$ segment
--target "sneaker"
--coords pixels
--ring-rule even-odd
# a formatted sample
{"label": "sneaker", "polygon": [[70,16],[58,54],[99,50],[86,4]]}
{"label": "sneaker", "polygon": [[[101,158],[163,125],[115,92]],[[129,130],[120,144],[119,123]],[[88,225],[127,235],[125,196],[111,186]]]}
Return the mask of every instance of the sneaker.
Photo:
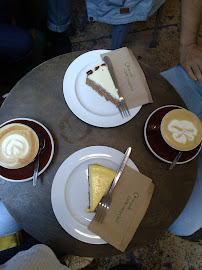
{"label": "sneaker", "polygon": [[71,52],[71,44],[67,30],[63,32],[59,33],[60,32],[56,32],[49,30],[48,33],[48,39],[50,43],[50,54],[53,58],[54,57],[67,53]]}
{"label": "sneaker", "polygon": [[67,30],[66,30],[68,37],[76,36],[75,35],[76,31],[76,27],[71,23]]}
{"label": "sneaker", "polygon": [[63,262],[67,265],[70,270],[76,270],[81,269],[85,267],[91,263],[94,258],[87,257],[71,256],[65,256],[60,260]]}
{"label": "sneaker", "polygon": [[132,264],[128,265],[122,265],[116,266],[112,268],[108,269],[111,270],[142,270],[135,264]]}

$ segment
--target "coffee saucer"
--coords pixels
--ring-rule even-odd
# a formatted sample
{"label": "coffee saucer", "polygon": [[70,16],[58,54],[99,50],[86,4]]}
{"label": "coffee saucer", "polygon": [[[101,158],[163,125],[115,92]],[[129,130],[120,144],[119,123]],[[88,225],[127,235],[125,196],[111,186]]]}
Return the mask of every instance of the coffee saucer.
{"label": "coffee saucer", "polygon": [[[178,153],[179,151],[174,149],[168,145],[166,143],[163,138],[161,134],[160,129],[155,130],[147,127],[158,125],[156,126],[160,126],[162,118],[163,118],[165,114],[174,109],[183,109],[182,107],[175,105],[167,105],[159,108],[152,112],[147,119],[145,123],[144,130],[144,137],[147,145],[151,152],[158,158],[163,161],[167,163],[172,163],[172,162]],[[183,164],[188,162],[194,159],[199,153],[202,146],[202,142],[201,144],[192,150],[183,152],[179,160],[176,164]]]}
{"label": "coffee saucer", "polygon": [[[19,123],[24,124],[30,127],[35,131],[37,135],[41,134],[44,136],[45,140],[45,148],[41,151],[40,155],[39,164],[39,171],[38,175],[42,174],[46,169],[49,165],[53,157],[54,149],[54,142],[51,134],[47,128],[44,125],[37,121],[32,119],[26,118],[16,118],[8,121],[0,125],[0,128],[6,125],[13,123]],[[7,169],[1,166],[0,167],[0,177],[6,180],[13,182],[23,182],[28,181],[33,179],[34,165],[34,161],[22,168],[18,169]]]}

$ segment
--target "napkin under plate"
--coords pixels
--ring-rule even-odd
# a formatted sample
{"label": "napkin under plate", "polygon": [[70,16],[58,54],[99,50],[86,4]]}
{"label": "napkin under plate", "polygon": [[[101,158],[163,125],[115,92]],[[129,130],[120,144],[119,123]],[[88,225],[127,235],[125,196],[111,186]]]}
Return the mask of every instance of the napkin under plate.
{"label": "napkin under plate", "polygon": [[121,48],[101,55],[103,61],[104,56],[108,56],[111,60],[119,89],[126,102],[129,109],[134,108],[138,106],[153,102],[151,94],[145,77],[144,73],[132,51],[126,47]]}
{"label": "napkin under plate", "polygon": [[154,186],[151,179],[146,176],[127,166],[126,166],[112,194],[112,202],[110,207],[102,223],[98,224],[94,218],[88,227],[89,230],[98,235],[104,240],[119,250],[124,252],[130,242],[146,212],[153,194]]}

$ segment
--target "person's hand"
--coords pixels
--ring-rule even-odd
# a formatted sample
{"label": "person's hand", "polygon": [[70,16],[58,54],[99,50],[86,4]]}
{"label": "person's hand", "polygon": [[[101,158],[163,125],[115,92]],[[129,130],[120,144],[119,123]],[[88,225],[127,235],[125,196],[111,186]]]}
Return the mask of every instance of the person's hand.
{"label": "person's hand", "polygon": [[195,81],[198,80],[201,86],[202,84],[202,47],[196,44],[190,44],[188,45],[181,45],[179,49],[180,53],[180,63],[182,67],[186,70],[191,79]]}

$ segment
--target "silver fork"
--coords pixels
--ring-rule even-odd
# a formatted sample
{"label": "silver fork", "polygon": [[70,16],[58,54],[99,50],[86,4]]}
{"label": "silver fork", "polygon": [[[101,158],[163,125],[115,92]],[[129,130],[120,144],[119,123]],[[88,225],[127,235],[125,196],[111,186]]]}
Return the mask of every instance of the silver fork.
{"label": "silver fork", "polygon": [[114,72],[113,66],[111,61],[109,57],[108,56],[104,56],[103,61],[104,59],[104,61],[107,65],[113,81],[117,92],[119,96],[119,99],[120,103],[118,107],[119,110],[122,116],[122,117],[126,117],[130,116],[130,113],[124,98],[123,97],[120,92],[118,86],[116,78]]}
{"label": "silver fork", "polygon": [[101,224],[111,204],[111,201],[112,193],[124,169],[127,162],[132,149],[130,146],[126,151],[124,155],[123,159],[116,174],[109,190],[106,195],[103,196],[96,209],[95,221]]}
{"label": "silver fork", "polygon": [[130,113],[126,103],[123,97],[120,97],[120,103],[118,107],[119,110],[123,118],[124,117],[130,116]]}

